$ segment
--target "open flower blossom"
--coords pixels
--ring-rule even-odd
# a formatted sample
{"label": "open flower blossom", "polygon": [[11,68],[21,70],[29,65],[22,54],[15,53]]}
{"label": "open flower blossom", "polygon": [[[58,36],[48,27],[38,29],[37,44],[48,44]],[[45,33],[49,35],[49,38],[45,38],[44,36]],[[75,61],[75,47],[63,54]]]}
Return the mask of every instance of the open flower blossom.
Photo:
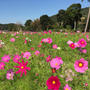
{"label": "open flower blossom", "polygon": [[59,89],[61,85],[61,84],[57,76],[51,76],[46,82],[46,84],[48,88],[48,89],[53,90],[59,90]]}
{"label": "open flower blossom", "polygon": [[7,72],[6,77],[8,80],[13,80],[13,78],[14,74],[13,69],[9,69]]}
{"label": "open flower blossom", "polygon": [[72,90],[70,86],[67,84],[66,84],[64,88],[64,90]]}
{"label": "open flower blossom", "polygon": [[83,48],[86,47],[87,43],[84,39],[80,39],[78,42],[79,46]]}
{"label": "open flower blossom", "polygon": [[5,66],[4,62],[0,62],[0,71],[1,69],[4,70],[4,66]]}
{"label": "open flower blossom", "polygon": [[20,60],[21,56],[17,55],[15,55],[13,59],[14,62],[16,63]]}
{"label": "open flower blossom", "polygon": [[79,59],[81,60],[76,60],[74,64],[74,67],[76,71],[81,73],[85,73],[85,72],[88,68],[88,61],[84,60],[84,58]]}
{"label": "open flower blossom", "polygon": [[30,52],[26,52],[23,54],[23,58],[30,59],[28,58],[32,55],[31,54]]}
{"label": "open flower blossom", "polygon": [[72,43],[68,46],[70,46],[70,48],[75,49],[76,47],[74,43]]}
{"label": "open flower blossom", "polygon": [[10,56],[8,55],[4,55],[1,60],[1,61],[5,62],[9,62],[10,58]]}
{"label": "open flower blossom", "polygon": [[50,38],[45,38],[41,40],[41,44],[42,42],[51,44],[52,43],[52,39]]}
{"label": "open flower blossom", "polygon": [[56,44],[55,43],[52,47],[54,48],[52,49],[57,49],[58,48]]}
{"label": "open flower blossom", "polygon": [[37,56],[40,54],[40,51],[37,50],[37,52],[36,50],[34,54]]}
{"label": "open flower blossom", "polygon": [[22,63],[20,62],[16,62],[20,65],[18,66],[13,66],[20,69],[17,71],[16,70],[16,74],[21,73],[20,77],[22,77],[23,73],[26,75],[27,71],[25,70],[29,70],[30,72],[30,67],[27,67],[28,61],[24,62],[22,58]]}
{"label": "open flower blossom", "polygon": [[61,66],[59,65],[63,64],[63,62],[61,58],[62,57],[55,57],[57,58],[53,58],[50,62],[50,65],[51,67],[56,69],[56,70],[60,68]]}
{"label": "open flower blossom", "polygon": [[11,42],[15,42],[15,38],[11,38],[10,40]]}

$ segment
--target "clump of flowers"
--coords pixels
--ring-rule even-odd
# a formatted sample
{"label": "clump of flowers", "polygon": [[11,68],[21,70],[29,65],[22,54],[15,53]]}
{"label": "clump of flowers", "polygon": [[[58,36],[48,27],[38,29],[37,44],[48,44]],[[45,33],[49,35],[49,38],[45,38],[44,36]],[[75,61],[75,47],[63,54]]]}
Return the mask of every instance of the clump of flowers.
{"label": "clump of flowers", "polygon": [[20,60],[21,56],[17,55],[15,55],[13,59],[14,62],[16,63]]}
{"label": "clump of flowers", "polygon": [[85,73],[85,72],[88,68],[88,61],[84,60],[84,58],[79,59],[81,60],[76,60],[74,64],[74,67],[76,71],[81,73]]}
{"label": "clump of flowers", "polygon": [[47,80],[46,84],[49,90],[59,90],[59,89],[61,85],[61,84],[57,76],[52,76]]}
{"label": "clump of flowers", "polygon": [[10,56],[8,55],[4,55],[1,60],[1,61],[5,62],[9,62],[10,58]]}
{"label": "clump of flowers", "polygon": [[41,43],[45,42],[43,43],[47,43],[51,44],[52,43],[52,39],[50,38],[45,38],[41,40]]}
{"label": "clump of flowers", "polygon": [[61,58],[62,57],[55,57],[57,58],[53,58],[50,62],[50,65],[51,67],[56,69],[57,71],[61,66],[59,65],[63,64],[63,62]]}
{"label": "clump of flowers", "polygon": [[31,54],[30,52],[26,52],[23,54],[23,58],[30,59],[28,58],[32,55]]}
{"label": "clump of flowers", "polygon": [[37,52],[36,50],[34,54],[37,56],[40,54],[40,51],[37,50]]}
{"label": "clump of flowers", "polygon": [[64,88],[64,90],[72,90],[70,86],[67,84],[66,84]]}
{"label": "clump of flowers", "polygon": [[27,67],[28,61],[24,62],[22,58],[22,63],[20,62],[16,62],[20,65],[18,66],[13,66],[20,69],[17,71],[16,70],[16,74],[21,73],[20,77],[22,77],[23,73],[26,75],[27,71],[25,70],[29,70],[30,72],[31,68],[29,67]]}
{"label": "clump of flowers", "polygon": [[14,74],[13,69],[9,69],[7,72],[6,77],[8,80],[13,80]]}
{"label": "clump of flowers", "polygon": [[0,62],[0,71],[1,69],[4,70],[4,66],[5,66],[4,62]]}

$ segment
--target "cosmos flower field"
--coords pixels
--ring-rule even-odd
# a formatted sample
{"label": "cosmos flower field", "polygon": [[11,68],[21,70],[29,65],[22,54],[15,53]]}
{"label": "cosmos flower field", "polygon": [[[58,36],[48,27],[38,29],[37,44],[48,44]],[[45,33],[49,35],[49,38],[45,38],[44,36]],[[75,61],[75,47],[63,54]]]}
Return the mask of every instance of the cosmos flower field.
{"label": "cosmos flower field", "polygon": [[4,32],[0,31],[0,90],[90,90],[89,84],[90,68],[89,64],[90,64],[89,59],[90,61],[90,33],[72,32],[73,33],[61,32],[52,32],[50,29],[47,33],[47,31],[39,32]]}

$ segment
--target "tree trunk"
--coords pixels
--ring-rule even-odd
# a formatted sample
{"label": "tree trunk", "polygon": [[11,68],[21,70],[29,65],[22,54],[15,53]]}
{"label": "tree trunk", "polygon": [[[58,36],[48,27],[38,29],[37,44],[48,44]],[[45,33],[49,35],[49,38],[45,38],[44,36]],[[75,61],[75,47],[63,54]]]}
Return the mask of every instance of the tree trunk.
{"label": "tree trunk", "polygon": [[76,21],[74,21],[74,30],[76,30]]}
{"label": "tree trunk", "polygon": [[88,27],[89,20],[90,16],[90,6],[89,9],[87,20],[84,32],[86,32]]}

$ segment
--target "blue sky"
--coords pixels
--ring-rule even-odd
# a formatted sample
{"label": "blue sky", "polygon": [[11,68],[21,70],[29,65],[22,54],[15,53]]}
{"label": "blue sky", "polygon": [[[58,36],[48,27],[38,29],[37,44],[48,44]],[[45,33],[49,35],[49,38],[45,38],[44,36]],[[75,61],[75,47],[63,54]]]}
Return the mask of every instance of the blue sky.
{"label": "blue sky", "polygon": [[81,0],[0,0],[0,23],[4,24],[5,23],[20,23],[24,24],[27,19],[31,19],[33,20],[40,17],[41,15],[48,14],[46,15],[51,16],[57,13],[59,13],[57,12],[61,9],[67,9],[71,4],[76,3],[80,3],[84,9],[84,7],[88,7],[90,3],[87,2],[87,0],[84,0],[84,2],[81,2]]}

